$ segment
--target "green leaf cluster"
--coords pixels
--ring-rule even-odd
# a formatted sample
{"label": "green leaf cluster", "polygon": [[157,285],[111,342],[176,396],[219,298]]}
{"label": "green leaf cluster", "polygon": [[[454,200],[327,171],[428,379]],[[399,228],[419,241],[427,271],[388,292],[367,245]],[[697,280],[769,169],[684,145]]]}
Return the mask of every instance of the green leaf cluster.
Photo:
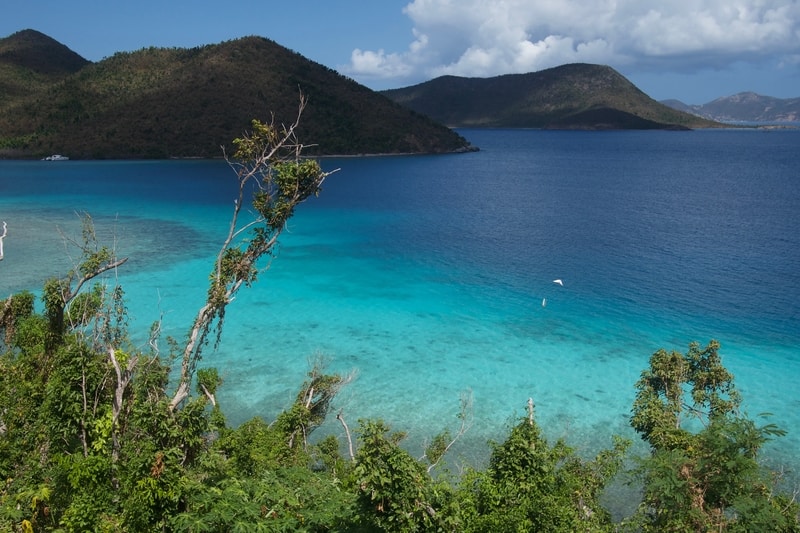
{"label": "green leaf cluster", "polygon": [[717,341],[712,340],[705,348],[693,342],[686,353],[658,351],[651,357],[649,369],[644,371],[636,385],[637,391],[631,418],[632,426],[651,447],[651,455],[640,460],[636,472],[645,487],[642,504],[630,523],[644,531],[798,531],[798,506],[791,498],[776,491],[773,475],[762,468],[758,461],[759,451],[770,438],[785,433],[772,423],[760,426],[740,412],[741,396],[734,384],[734,377],[722,364]]}
{"label": "green leaf cluster", "polygon": [[466,475],[459,488],[464,516],[465,531],[485,532],[496,531],[545,531],[560,532],[583,531],[615,531],[610,515],[600,503],[600,497],[604,488],[622,467],[624,455],[630,443],[621,439],[615,439],[613,448],[602,452],[592,461],[583,460],[561,439],[551,446],[542,435],[538,425],[533,419],[525,419],[514,426],[505,442],[494,444],[489,466],[485,472],[472,470]]}
{"label": "green leaf cluster", "polygon": [[433,506],[434,498],[430,480],[423,465],[398,445],[406,435],[399,433],[390,433],[389,427],[381,421],[365,421],[360,421],[360,448],[355,458],[356,464],[353,472],[358,491],[358,503],[364,524],[382,531],[420,531],[433,530],[436,524],[437,514]]}

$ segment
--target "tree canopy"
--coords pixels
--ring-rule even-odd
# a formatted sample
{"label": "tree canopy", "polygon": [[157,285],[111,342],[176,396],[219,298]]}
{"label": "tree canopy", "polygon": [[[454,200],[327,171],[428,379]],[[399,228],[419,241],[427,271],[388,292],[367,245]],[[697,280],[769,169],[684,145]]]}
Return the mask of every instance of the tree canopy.
{"label": "tree canopy", "polygon": [[637,393],[632,412],[631,425],[651,447],[652,455],[641,461],[638,473],[644,483],[644,496],[637,519],[644,531],[798,531],[797,506],[792,496],[775,491],[775,473],[765,472],[758,463],[759,450],[771,438],[784,435],[784,431],[770,422],[760,426],[741,412],[742,398],[734,383],[734,377],[722,364],[717,341],[712,340],[705,348],[693,342],[685,354],[661,349],[651,356],[649,369],[645,370],[636,385]]}

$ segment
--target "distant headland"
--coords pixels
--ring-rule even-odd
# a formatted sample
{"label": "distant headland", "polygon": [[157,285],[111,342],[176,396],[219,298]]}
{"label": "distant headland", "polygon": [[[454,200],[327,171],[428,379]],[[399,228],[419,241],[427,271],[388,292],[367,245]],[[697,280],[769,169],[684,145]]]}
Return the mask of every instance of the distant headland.
{"label": "distant headland", "polygon": [[190,49],[150,47],[133,52],[120,52],[93,64],[64,45],[37,31],[28,29],[0,39],[0,158],[42,158],[58,152],[72,159],[158,159],[220,156],[250,125],[252,119],[289,123],[295,119],[300,91],[309,101],[298,134],[311,155],[349,155],[458,153],[477,149],[451,127],[494,127],[603,130],[612,129],[685,129],[723,126],[719,123],[655,102],[610,66],[572,64],[533,73],[481,78],[442,77],[412,87],[376,92],[266,38],[250,37]]}

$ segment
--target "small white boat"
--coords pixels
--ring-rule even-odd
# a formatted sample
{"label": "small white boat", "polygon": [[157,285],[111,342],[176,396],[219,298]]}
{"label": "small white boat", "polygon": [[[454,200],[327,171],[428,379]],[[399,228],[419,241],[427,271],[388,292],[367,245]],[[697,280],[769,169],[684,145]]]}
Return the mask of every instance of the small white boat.
{"label": "small white boat", "polygon": [[43,158],[44,161],[64,161],[69,160],[69,157],[58,154],[55,154],[50,156]]}

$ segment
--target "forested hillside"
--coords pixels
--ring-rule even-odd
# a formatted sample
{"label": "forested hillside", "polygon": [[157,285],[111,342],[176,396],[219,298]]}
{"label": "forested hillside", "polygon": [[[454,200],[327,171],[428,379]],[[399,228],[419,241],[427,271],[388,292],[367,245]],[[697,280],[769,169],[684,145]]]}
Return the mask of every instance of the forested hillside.
{"label": "forested hillside", "polygon": [[26,30],[16,33],[11,37],[0,40],[0,112],[4,112],[20,99],[32,93],[38,92],[78,71],[90,62],[56,41],[38,32],[31,30]]}
{"label": "forested hillside", "polygon": [[252,118],[281,123],[294,121],[299,92],[305,95],[309,101],[300,134],[312,147],[309,154],[443,153],[468,149],[468,143],[456,133],[426,117],[413,112],[339,74],[265,38],[251,37],[190,49],[149,48],[130,53],[118,53],[97,63],[87,63],[48,37],[29,29],[0,40],[0,88],[4,97],[0,106],[0,157],[39,157],[57,152],[73,158],[128,158],[221,157],[221,147],[248,128]]}
{"label": "forested hillside", "polygon": [[383,91],[386,96],[399,103],[452,127],[487,127],[585,129],[681,129],[720,126],[714,122],[672,109],[653,100],[611,67],[587,64],[569,64],[541,71],[524,74],[512,74],[487,78],[469,78],[445,76],[410,87]]}

